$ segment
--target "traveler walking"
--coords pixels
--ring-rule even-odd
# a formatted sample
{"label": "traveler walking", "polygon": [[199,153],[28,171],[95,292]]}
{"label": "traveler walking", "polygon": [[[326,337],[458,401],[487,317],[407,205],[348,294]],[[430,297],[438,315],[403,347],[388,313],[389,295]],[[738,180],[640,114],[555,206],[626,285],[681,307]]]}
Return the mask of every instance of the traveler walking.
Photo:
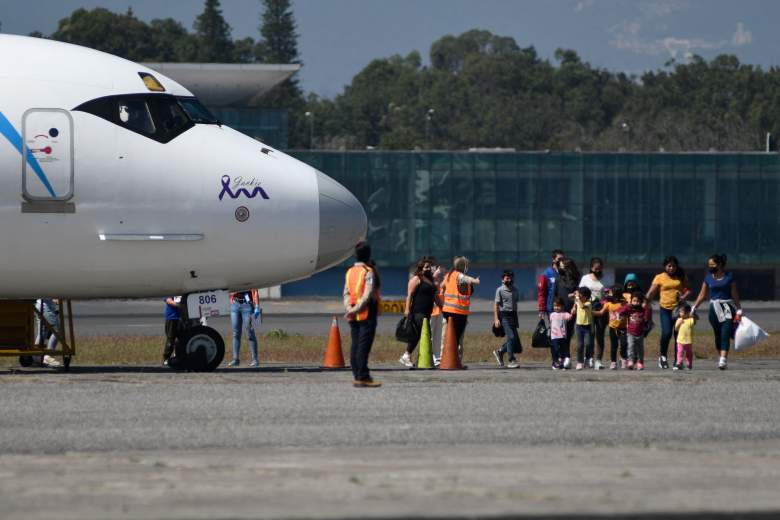
{"label": "traveler walking", "polygon": [[576,370],[582,370],[585,366],[585,356],[587,351],[593,349],[593,337],[592,333],[593,319],[591,296],[590,288],[585,287],[579,287],[575,293],[575,312],[576,314],[575,327],[577,339],[577,361]]}
{"label": "traveler walking", "polygon": [[505,270],[502,275],[502,284],[497,288],[493,305],[494,326],[503,328],[506,340],[502,347],[493,352],[500,369],[504,367],[503,357],[506,352],[508,359],[507,368],[518,368],[515,354],[521,352],[522,348],[517,331],[518,327],[517,304],[519,300],[519,292],[514,285],[514,273],[510,270]]}
{"label": "traveler walking", "polygon": [[669,344],[674,334],[674,311],[689,293],[688,281],[684,270],[680,267],[678,259],[674,256],[667,256],[662,263],[665,271],[655,276],[645,298],[650,306],[653,298],[659,293],[659,309],[661,329],[658,364],[661,369],[668,369],[669,365],[667,360]]}
{"label": "traveler walking", "polygon": [[553,310],[553,299],[556,294],[556,288],[559,277],[559,264],[566,254],[561,250],[557,249],[552,251],[552,264],[545,269],[538,279],[537,286],[537,304],[540,318],[549,320],[549,315]]}
{"label": "traveler walking", "polygon": [[625,368],[627,361],[627,341],[625,341],[627,319],[621,316],[619,312],[625,306],[626,302],[623,298],[623,287],[620,285],[615,285],[606,291],[606,297],[601,310],[592,312],[595,315],[608,317],[609,336],[610,340],[610,370],[616,370],[618,350],[620,351],[621,368]]}
{"label": "traveler walking", "polygon": [[627,326],[627,334],[628,360],[627,369],[644,370],[644,340],[651,315],[650,307],[646,305],[642,291],[637,291],[632,294],[628,304],[623,307],[618,313],[628,319]]}
{"label": "traveler walking", "polygon": [[[559,279],[555,285],[556,296],[560,299],[563,304],[563,311],[572,314],[574,310],[574,298],[581,277],[576,265],[572,259],[567,257],[563,257],[558,264]],[[561,354],[563,358],[563,367],[569,369],[571,364],[570,355],[570,345],[571,339],[574,333],[574,321],[566,321],[566,336],[563,341]]]}
{"label": "traveler walking", "polygon": [[676,348],[676,362],[674,366],[674,370],[682,370],[684,361],[686,366],[690,371],[693,367],[693,331],[695,324],[698,319],[696,315],[691,314],[691,306],[686,303],[680,304],[679,316],[675,324],[674,328],[677,335]]}
{"label": "traveler walking", "polygon": [[347,270],[345,284],[343,292],[343,301],[346,312],[345,316],[350,325],[351,339],[351,366],[353,374],[353,386],[358,387],[378,387],[382,384],[372,379],[368,366],[368,360],[376,332],[377,318],[381,301],[380,292],[381,283],[378,272],[371,258],[371,246],[365,242],[361,242],[355,248],[356,263]]}
{"label": "traveler walking", "polygon": [[569,333],[569,329],[568,325],[572,320],[572,313],[564,311],[564,303],[562,299],[557,296],[553,298],[553,311],[549,315],[551,344],[550,344],[552,363],[552,370],[562,369],[567,370],[570,368],[570,363],[565,363],[568,357],[564,358],[564,354]]}
{"label": "traveler walking", "polygon": [[435,282],[435,278],[439,273],[434,274],[433,267],[435,262],[432,258],[425,256],[417,263],[415,272],[408,282],[406,302],[404,316],[413,323],[414,335],[409,338],[405,351],[399,360],[402,365],[410,368],[414,366],[411,356],[420,340],[423,324],[426,318],[430,324],[432,312],[438,297],[438,288]]}
{"label": "traveler walking", "polygon": [[586,362],[589,367],[599,370],[604,366],[602,362],[605,343],[605,333],[609,319],[609,316],[605,314],[596,314],[601,308],[606,289],[602,282],[604,262],[600,257],[593,257],[590,261],[590,272],[582,277],[579,286],[588,288],[591,293],[592,308],[594,312],[593,319],[593,332],[595,347],[595,357],[592,347],[586,354]]}
{"label": "traveler walking", "polygon": [[[37,330],[36,345],[40,345],[46,342],[46,350],[55,350],[58,343],[57,335],[53,331],[61,332],[59,316],[59,299],[42,298],[35,303],[43,318],[49,325],[51,329],[47,328],[39,319]],[[52,356],[47,354],[40,358],[41,363],[44,367],[59,368],[62,364]]]}
{"label": "traveler walking", "polygon": [[452,319],[457,340],[459,357],[463,360],[463,351],[464,335],[470,310],[470,299],[473,292],[473,286],[480,283],[479,277],[475,278],[467,275],[468,267],[468,259],[462,256],[454,257],[452,269],[444,277],[444,298],[442,310],[444,318],[448,323]]}
{"label": "traveler walking", "polygon": [[254,321],[258,318],[260,314],[258,293],[256,289],[230,293],[231,311],[232,339],[232,359],[227,367],[236,367],[240,365],[240,350],[242,331],[246,331],[250,349],[251,360],[248,366],[254,368],[259,366],[258,355],[258,345],[254,327]]}
{"label": "traveler walking", "polygon": [[705,298],[709,292],[710,301],[709,308],[709,320],[712,327],[715,339],[715,344],[720,354],[718,368],[724,371],[727,367],[727,360],[730,347],[730,342],[736,330],[736,325],[742,317],[741,305],[734,275],[731,271],[725,271],[727,260],[726,254],[713,254],[708,259],[708,272],[702,284],[700,291],[692,308],[694,314],[697,307]]}

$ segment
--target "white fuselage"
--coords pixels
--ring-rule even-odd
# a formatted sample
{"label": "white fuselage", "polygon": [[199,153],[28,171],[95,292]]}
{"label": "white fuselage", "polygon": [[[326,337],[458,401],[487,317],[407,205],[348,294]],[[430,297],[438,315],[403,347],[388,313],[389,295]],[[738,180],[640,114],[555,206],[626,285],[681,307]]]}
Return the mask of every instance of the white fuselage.
{"label": "white fuselage", "polygon": [[[165,143],[123,126],[128,113],[143,105],[144,98],[152,108],[160,95],[168,100],[193,96],[176,82],[140,65],[86,48],[39,39],[0,35],[0,298],[67,297],[137,297],[196,292],[200,290],[263,287],[309,276],[346,258],[354,244],[365,236],[366,220],[361,205],[344,188],[307,165],[227,127],[216,124],[189,123],[187,129]],[[108,99],[106,117],[75,108],[103,98]],[[138,73],[151,74],[166,92],[152,92]],[[151,114],[147,131],[162,124]],[[128,122],[139,127],[132,112]]]}

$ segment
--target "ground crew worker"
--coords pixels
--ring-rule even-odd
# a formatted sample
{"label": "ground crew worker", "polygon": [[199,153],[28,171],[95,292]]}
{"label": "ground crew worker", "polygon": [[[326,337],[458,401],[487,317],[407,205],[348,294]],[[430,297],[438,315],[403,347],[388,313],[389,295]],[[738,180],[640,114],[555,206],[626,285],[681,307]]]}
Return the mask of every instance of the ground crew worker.
{"label": "ground crew worker", "polygon": [[260,316],[259,299],[256,288],[244,291],[230,293],[232,336],[232,360],[228,363],[228,367],[236,367],[240,365],[240,349],[242,330],[246,330],[250,348],[251,361],[248,367],[255,368],[259,366],[258,355],[258,345],[253,320],[257,320]]}
{"label": "ground crew worker", "polygon": [[178,333],[180,321],[180,311],[181,297],[177,296],[175,297],[171,296],[164,299],[165,305],[165,331],[166,339],[163,354],[163,365],[168,367],[170,359],[174,352],[175,343]]}
{"label": "ground crew worker", "polygon": [[442,310],[444,318],[449,323],[444,327],[445,335],[451,318],[454,323],[454,327],[457,340],[459,357],[463,359],[463,342],[468,316],[470,312],[470,299],[473,292],[473,286],[480,283],[479,277],[475,278],[466,275],[468,268],[468,260],[465,256],[454,257],[452,268],[444,278],[444,298]]}
{"label": "ground crew worker", "polygon": [[375,336],[380,302],[380,280],[376,268],[371,259],[371,246],[365,242],[360,242],[355,249],[356,263],[347,270],[343,294],[343,301],[346,312],[345,317],[349,322],[351,335],[351,366],[354,378],[353,385],[357,387],[378,387],[382,385],[371,378],[368,367],[368,359]]}

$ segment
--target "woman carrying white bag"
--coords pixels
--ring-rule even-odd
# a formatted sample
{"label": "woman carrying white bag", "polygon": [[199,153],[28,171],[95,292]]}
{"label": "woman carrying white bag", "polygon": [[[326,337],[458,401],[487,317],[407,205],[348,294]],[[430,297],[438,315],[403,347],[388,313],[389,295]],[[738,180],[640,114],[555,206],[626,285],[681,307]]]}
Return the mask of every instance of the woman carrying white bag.
{"label": "woman carrying white bag", "polygon": [[731,339],[734,335],[735,327],[742,317],[742,311],[736,284],[733,273],[725,271],[727,259],[726,254],[714,254],[708,258],[708,271],[692,309],[693,314],[709,292],[710,299],[709,310],[709,319],[715,338],[715,345],[720,353],[718,368],[724,371],[727,367],[727,360]]}

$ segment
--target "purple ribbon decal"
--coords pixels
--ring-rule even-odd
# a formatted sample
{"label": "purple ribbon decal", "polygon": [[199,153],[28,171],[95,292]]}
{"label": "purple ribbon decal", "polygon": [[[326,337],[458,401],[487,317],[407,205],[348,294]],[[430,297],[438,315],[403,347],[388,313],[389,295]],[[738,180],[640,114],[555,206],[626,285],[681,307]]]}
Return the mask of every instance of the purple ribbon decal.
{"label": "purple ribbon decal", "polygon": [[269,200],[270,198],[261,186],[255,186],[251,193],[246,188],[240,188],[234,193],[230,187],[230,177],[226,175],[221,177],[222,189],[219,195],[219,200],[223,200],[223,196],[227,195],[233,199],[238,199],[242,194],[251,199],[255,198],[259,194],[264,200]]}

